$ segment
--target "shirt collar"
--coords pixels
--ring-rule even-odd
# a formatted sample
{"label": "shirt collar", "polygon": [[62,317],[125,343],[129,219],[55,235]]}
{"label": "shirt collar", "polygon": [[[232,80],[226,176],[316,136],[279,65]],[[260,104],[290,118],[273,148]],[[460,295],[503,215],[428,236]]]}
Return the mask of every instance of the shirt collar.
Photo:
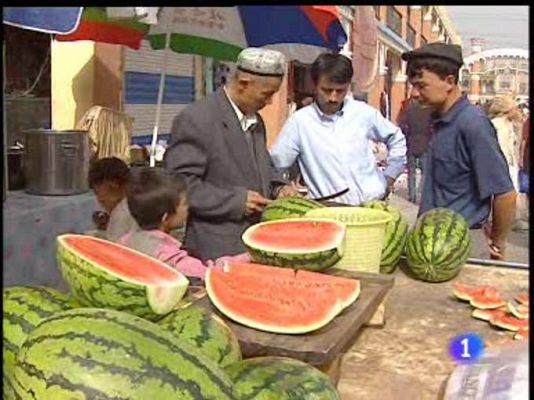
{"label": "shirt collar", "polygon": [[246,131],[253,126],[258,123],[257,117],[256,115],[252,116],[246,116],[233,101],[229,95],[227,90],[225,86],[224,85],[223,89],[237,117],[243,131]]}
{"label": "shirt collar", "polygon": [[468,100],[466,95],[462,95],[451,107],[444,115],[438,114],[433,114],[434,122],[449,123],[453,121],[460,112],[465,106],[470,104],[469,100]]}

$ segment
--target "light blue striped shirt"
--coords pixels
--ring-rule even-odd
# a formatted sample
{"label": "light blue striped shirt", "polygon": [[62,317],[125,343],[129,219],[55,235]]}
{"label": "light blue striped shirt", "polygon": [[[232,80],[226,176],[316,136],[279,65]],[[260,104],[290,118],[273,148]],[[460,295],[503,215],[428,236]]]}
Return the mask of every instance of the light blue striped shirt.
{"label": "light blue striped shirt", "polygon": [[[340,112],[329,116],[321,112],[315,103],[298,110],[289,118],[275,142],[270,152],[275,167],[280,170],[288,169],[297,159],[302,174],[308,188],[310,198],[324,197],[349,188],[349,192],[333,201],[347,204],[358,205],[366,201],[383,197],[387,186],[385,175],[397,179],[403,170],[406,162],[406,141],[401,129],[382,116],[379,111],[363,102],[355,100],[348,95]],[[386,144],[388,150],[387,165],[383,172],[378,167],[372,149],[372,140]]]}

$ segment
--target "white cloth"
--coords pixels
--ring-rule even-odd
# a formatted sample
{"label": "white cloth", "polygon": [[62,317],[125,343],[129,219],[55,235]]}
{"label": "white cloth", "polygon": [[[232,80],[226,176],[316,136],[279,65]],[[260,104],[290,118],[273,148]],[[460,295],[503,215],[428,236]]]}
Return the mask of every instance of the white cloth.
{"label": "white cloth", "polygon": [[119,202],[111,212],[110,217],[106,231],[106,239],[115,242],[120,238],[128,233],[133,230],[138,230],[139,228],[137,223],[131,214],[129,210],[126,197],[121,202]]}

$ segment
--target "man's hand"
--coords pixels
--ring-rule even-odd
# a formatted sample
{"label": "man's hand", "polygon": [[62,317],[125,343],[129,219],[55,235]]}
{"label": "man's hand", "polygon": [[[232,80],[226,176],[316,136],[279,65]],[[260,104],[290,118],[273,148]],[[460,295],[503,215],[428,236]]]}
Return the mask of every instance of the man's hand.
{"label": "man's hand", "polygon": [[495,242],[491,237],[491,233],[492,229],[490,224],[486,224],[483,228],[484,235],[485,235],[488,247],[489,254],[491,259],[500,260],[504,260],[505,250],[505,242],[501,243]]}
{"label": "man's hand", "polygon": [[291,182],[291,184],[282,186],[278,193],[277,198],[300,196],[301,196],[297,186],[294,182]]}
{"label": "man's hand", "polygon": [[394,187],[395,179],[389,176],[385,176],[386,181],[387,183],[386,190],[384,196],[384,200],[388,198],[389,196],[393,191]]}
{"label": "man's hand", "polygon": [[101,211],[96,211],[92,214],[92,218],[95,225],[98,230],[106,230],[109,222],[110,216],[107,212]]}
{"label": "man's hand", "polygon": [[261,213],[265,207],[270,201],[257,192],[248,190],[247,193],[246,206],[245,213],[246,217],[255,213]]}

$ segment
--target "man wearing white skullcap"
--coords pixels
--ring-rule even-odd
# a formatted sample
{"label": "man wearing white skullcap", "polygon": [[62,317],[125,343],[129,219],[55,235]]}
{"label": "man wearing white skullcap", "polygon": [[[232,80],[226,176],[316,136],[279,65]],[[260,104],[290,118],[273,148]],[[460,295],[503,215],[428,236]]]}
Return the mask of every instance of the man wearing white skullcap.
{"label": "man wearing white skullcap", "polygon": [[258,222],[264,207],[273,198],[298,194],[296,188],[286,184],[275,172],[267,150],[265,125],[258,111],[270,103],[273,95],[279,90],[286,68],[285,57],[278,51],[256,48],[247,48],[239,54],[235,71],[228,84],[202,100],[188,106],[174,119],[170,144],[165,154],[164,163],[167,169],[184,177],[188,184],[190,215],[186,228],[185,246],[192,255],[204,260],[242,253],[246,250],[240,238],[243,231],[252,224]]}

